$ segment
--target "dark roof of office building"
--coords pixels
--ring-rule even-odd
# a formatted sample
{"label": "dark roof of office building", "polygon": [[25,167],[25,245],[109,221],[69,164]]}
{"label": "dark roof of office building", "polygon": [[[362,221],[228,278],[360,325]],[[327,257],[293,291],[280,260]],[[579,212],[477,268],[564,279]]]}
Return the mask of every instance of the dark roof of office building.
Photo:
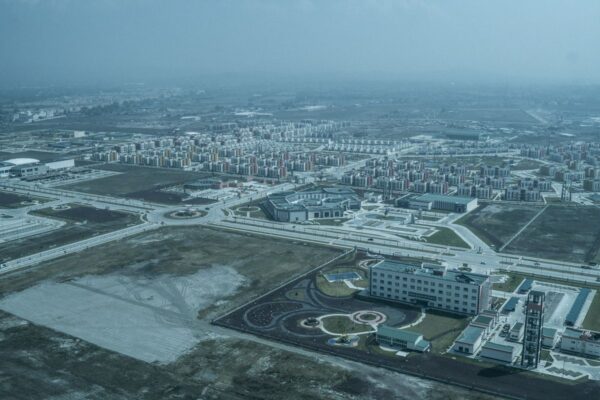
{"label": "dark roof of office building", "polygon": [[383,260],[372,266],[372,269],[377,270],[387,270],[391,272],[397,272],[425,276],[435,278],[446,281],[450,281],[464,283],[480,284],[486,281],[489,277],[486,275],[460,271],[455,269],[447,269],[442,266],[436,266],[429,264],[425,264],[421,266],[402,263],[391,260]]}

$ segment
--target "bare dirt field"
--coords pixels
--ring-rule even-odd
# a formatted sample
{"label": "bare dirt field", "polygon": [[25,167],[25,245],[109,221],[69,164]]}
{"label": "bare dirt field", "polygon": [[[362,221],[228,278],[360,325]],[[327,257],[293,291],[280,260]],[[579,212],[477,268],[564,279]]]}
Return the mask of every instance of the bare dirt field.
{"label": "bare dirt field", "polygon": [[182,202],[182,195],[171,192],[164,192],[159,189],[167,187],[177,185],[203,178],[209,175],[201,173],[183,171],[178,169],[173,169],[142,167],[119,164],[105,164],[96,166],[93,168],[111,171],[120,172],[120,174],[98,179],[62,186],[63,189],[103,195],[110,195],[168,204],[178,204]]}
{"label": "bare dirt field", "polygon": [[511,253],[575,262],[581,262],[598,261],[598,253],[600,246],[600,208],[593,206],[573,206],[551,205],[504,250]]}
{"label": "bare dirt field", "polygon": [[58,399],[128,400],[132,399],[155,400],[188,399],[282,399],[331,399],[344,400],[392,398],[400,400],[460,400],[490,400],[494,398],[448,386],[342,360],[298,354],[252,341],[233,338],[208,339],[176,362],[164,366],[148,363],[116,353],[78,339],[26,321],[0,311],[0,398],[9,400]]}
{"label": "bare dirt field", "polygon": [[262,238],[203,228],[167,228],[71,255],[23,273],[4,277],[0,282],[0,307],[23,318],[0,311],[0,399],[54,398],[59,399],[280,399],[285,391],[285,399],[488,399],[492,398],[444,385],[326,356],[318,356],[276,344],[267,345],[238,333],[210,325],[210,319],[339,254],[339,250]]}
{"label": "bare dirt field", "polygon": [[505,243],[533,218],[541,209],[540,207],[524,205],[504,204],[484,204],[456,222],[467,227],[484,241],[490,245],[498,249]]}
{"label": "bare dirt field", "polygon": [[40,209],[33,213],[37,215],[64,220],[68,223],[58,229],[43,234],[31,236],[12,242],[0,243],[0,260],[6,261],[12,259],[22,257],[51,248],[120,229],[140,223],[139,215],[130,213],[99,209],[93,207],[71,204],[71,208],[64,210],[54,210],[50,208]]}

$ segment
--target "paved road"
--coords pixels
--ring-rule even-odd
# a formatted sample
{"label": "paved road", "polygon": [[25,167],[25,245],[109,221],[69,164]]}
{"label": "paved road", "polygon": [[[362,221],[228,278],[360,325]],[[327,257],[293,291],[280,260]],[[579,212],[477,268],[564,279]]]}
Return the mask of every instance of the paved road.
{"label": "paved road", "polygon": [[190,226],[211,225],[242,231],[348,248],[359,247],[383,254],[442,259],[452,267],[458,267],[466,264],[476,272],[487,273],[499,268],[517,272],[547,276],[570,281],[597,284],[600,279],[600,270],[583,270],[579,264],[501,254],[496,253],[466,228],[451,224],[453,219],[449,218],[439,223],[426,221],[428,225],[450,227],[472,245],[473,249],[462,249],[424,243],[383,235],[369,237],[355,232],[345,232],[338,227],[284,224],[231,216],[229,209],[236,206],[272,193],[294,189],[295,185],[291,183],[285,183],[256,192],[249,193],[204,207],[205,215],[201,217],[188,219],[169,219],[168,214],[182,208],[181,206],[168,206],[141,201],[86,194],[18,182],[10,182],[8,190],[56,199],[49,203],[32,206],[14,212],[16,216],[24,216],[27,212],[37,208],[64,203],[74,202],[91,205],[95,207],[129,211],[142,214],[143,223],[138,225],[62,246],[8,262],[0,270],[0,274],[10,272],[95,246],[134,235],[163,226]]}

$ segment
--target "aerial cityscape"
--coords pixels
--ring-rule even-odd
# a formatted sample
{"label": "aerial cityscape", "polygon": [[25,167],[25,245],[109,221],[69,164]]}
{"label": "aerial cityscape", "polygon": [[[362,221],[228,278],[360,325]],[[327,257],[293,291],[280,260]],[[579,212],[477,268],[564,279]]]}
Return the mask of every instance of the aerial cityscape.
{"label": "aerial cityscape", "polygon": [[[600,390],[600,66],[598,55],[574,54],[544,70],[537,63],[551,61],[556,47],[586,43],[600,28],[586,25],[600,15],[599,4],[583,2],[567,12],[526,8],[515,23],[523,40],[503,56],[477,53],[464,69],[457,54],[447,56],[448,69],[427,68],[445,62],[422,56],[411,69],[391,55],[379,55],[390,35],[398,38],[409,28],[396,28],[394,18],[456,28],[456,20],[477,31],[495,19],[500,6],[422,1],[325,2],[249,1],[216,2],[16,1],[0,0],[0,54],[7,59],[5,76],[0,79],[0,399],[523,399],[546,400],[597,398]],[[539,12],[558,21],[581,17],[566,43],[544,42],[536,58],[521,64],[515,54],[528,51],[532,33],[520,25]],[[451,30],[446,43],[450,51],[482,41],[502,52],[505,38],[498,32],[482,39]],[[311,18],[306,37],[326,32],[321,45],[311,42],[317,63],[307,60],[305,37],[296,29]],[[362,34],[385,43],[367,44],[345,30],[363,20]],[[25,49],[40,50],[35,33],[49,46],[35,67]],[[329,32],[324,21],[332,14],[343,17],[338,32]],[[242,42],[260,37],[266,41],[251,52]],[[115,18],[111,21],[82,23],[80,17]],[[351,64],[344,58],[349,47],[359,53]],[[70,26],[79,30],[81,38],[64,37]],[[411,58],[418,55],[406,42],[399,43]],[[152,32],[157,21],[168,43]],[[553,28],[539,22],[539,30],[555,36]],[[424,50],[442,47],[423,38]],[[481,22],[468,19],[471,12],[482,12]],[[552,1],[558,9],[570,9],[566,2]],[[208,64],[189,52],[204,52]],[[232,66],[233,52],[245,59]],[[334,41],[340,53],[326,54]],[[192,51],[188,35],[200,41]],[[191,23],[202,16],[202,29]],[[101,29],[114,26],[114,37]]]}

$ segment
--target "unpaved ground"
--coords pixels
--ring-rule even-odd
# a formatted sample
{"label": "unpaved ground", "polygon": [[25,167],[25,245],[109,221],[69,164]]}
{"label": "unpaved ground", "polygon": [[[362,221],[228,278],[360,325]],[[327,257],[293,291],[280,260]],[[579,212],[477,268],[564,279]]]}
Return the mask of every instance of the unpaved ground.
{"label": "unpaved ground", "polygon": [[116,274],[101,276],[88,276],[63,283],[45,282],[0,300],[0,308],[35,323],[76,337],[105,348],[143,361],[167,363],[173,361],[209,336],[197,327],[197,312],[234,293],[246,280],[234,268],[227,266],[214,266],[187,276],[157,276],[150,279],[142,276],[138,278]]}
{"label": "unpaved ground", "polygon": [[511,253],[575,262],[581,262],[600,261],[599,253],[600,243],[600,209],[594,206],[569,206],[551,205],[504,250]]}
{"label": "unpaved ground", "polygon": [[78,241],[83,239],[117,230],[140,223],[140,215],[131,213],[98,209],[93,207],[74,206],[70,209],[58,211],[50,209],[39,210],[32,214],[64,220],[66,224],[59,229],[53,230],[42,234],[25,237],[18,240],[0,244],[0,261],[6,261],[49,249],[58,246]]}
{"label": "unpaved ground", "polygon": [[[4,277],[0,282],[1,302],[39,322],[50,321],[60,329],[93,341],[105,340],[101,347],[75,337],[19,318],[0,311],[0,399],[292,399],[485,399],[489,398],[455,388],[269,342],[209,325],[207,320],[339,254],[338,250],[193,227],[165,229],[71,255],[18,275]],[[135,358],[108,349],[134,354]],[[162,361],[149,364],[142,359]]]}
{"label": "unpaved ground", "polygon": [[[184,227],[180,228],[165,228],[86,250],[80,253],[69,255],[21,273],[3,277],[0,281],[0,296],[25,289],[45,280],[63,281],[88,275],[104,275],[115,273],[125,276],[150,278],[167,274],[171,275],[184,276],[219,265],[228,265],[234,268],[247,279],[243,293],[238,295],[232,305],[239,304],[270,289],[276,284],[315,267],[339,254],[341,250],[317,246],[307,245],[269,238],[259,237],[200,227]],[[211,316],[222,312],[218,303],[211,306]]]}
{"label": "unpaved ground", "polygon": [[115,353],[63,334],[25,322],[19,318],[0,312],[0,398],[8,400],[51,399],[61,400],[72,399],[133,399],[154,400],[187,399],[330,399],[347,400],[392,398],[397,400],[488,399],[492,398],[443,385],[336,359],[321,359],[292,353],[258,343],[236,339],[209,340],[198,346],[186,356],[168,366],[154,365]]}
{"label": "unpaved ground", "polygon": [[498,249],[505,243],[533,218],[537,214],[541,208],[536,206],[509,204],[487,204],[481,206],[458,221],[461,224],[467,227],[484,241]]}

